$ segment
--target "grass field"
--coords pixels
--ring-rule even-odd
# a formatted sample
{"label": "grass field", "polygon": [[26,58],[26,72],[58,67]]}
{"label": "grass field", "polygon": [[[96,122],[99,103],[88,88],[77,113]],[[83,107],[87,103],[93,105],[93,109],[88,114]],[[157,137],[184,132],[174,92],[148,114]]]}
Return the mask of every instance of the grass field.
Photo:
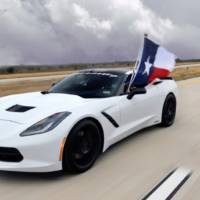
{"label": "grass field", "polygon": [[4,84],[0,84],[0,96],[3,96],[13,94],[21,93],[25,92],[38,91],[45,90],[49,88],[54,82],[58,81],[58,79],[52,79],[51,81],[47,80],[41,81],[20,81],[16,83],[18,84],[14,83]]}
{"label": "grass field", "polygon": [[200,76],[200,65],[195,67],[190,67],[175,69],[172,74],[172,77],[176,80],[183,80],[191,78],[198,77]]}
{"label": "grass field", "polygon": [[63,70],[65,71],[61,71],[45,72],[38,72],[28,73],[24,73],[8,74],[0,74],[0,79],[8,79],[17,78],[32,77],[40,77],[45,76],[60,75],[66,74],[66,75],[71,73],[74,71],[68,70]]}
{"label": "grass field", "polygon": [[[0,96],[4,96],[6,95],[20,93],[24,92],[39,91],[48,89],[52,84],[52,83],[56,82],[60,80],[60,78],[53,78],[55,79],[47,80],[43,80],[37,81],[39,80],[29,81],[19,81],[15,83],[1,84],[0,85]],[[183,80],[195,77],[199,77],[200,75],[200,66],[198,67],[190,67],[175,69],[173,73],[172,72],[172,77],[176,80]],[[44,72],[36,73],[38,72],[32,73],[24,73],[8,75],[0,75],[0,79],[16,78],[29,77],[51,76],[56,75],[60,75],[69,74],[73,71],[68,71],[64,70],[66,71],[48,72]]]}

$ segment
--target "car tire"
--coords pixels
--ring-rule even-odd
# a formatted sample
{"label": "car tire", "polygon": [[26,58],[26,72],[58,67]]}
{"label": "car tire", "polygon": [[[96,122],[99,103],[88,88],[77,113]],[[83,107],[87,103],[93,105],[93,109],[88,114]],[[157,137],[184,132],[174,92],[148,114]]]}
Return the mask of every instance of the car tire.
{"label": "car tire", "polygon": [[176,114],[176,98],[174,94],[170,93],[166,98],[164,104],[162,112],[162,120],[160,125],[163,127],[167,127],[171,126],[174,122]]}
{"label": "car tire", "polygon": [[102,140],[101,133],[96,123],[90,120],[84,120],[75,125],[74,127],[67,138],[64,149],[63,156],[63,170],[68,172],[75,173],[81,173],[86,171],[92,167],[102,150]]}

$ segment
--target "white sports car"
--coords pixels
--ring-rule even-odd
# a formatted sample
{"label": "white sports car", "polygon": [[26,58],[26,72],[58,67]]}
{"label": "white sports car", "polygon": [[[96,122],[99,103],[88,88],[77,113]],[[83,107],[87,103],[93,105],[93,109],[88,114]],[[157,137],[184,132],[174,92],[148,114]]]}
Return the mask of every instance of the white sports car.
{"label": "white sports car", "polygon": [[151,84],[142,88],[132,88],[128,94],[127,90],[132,74],[130,71],[120,70],[97,69],[95,70],[86,70],[75,73],[67,77],[53,86],[47,91],[21,94],[4,97],[0,97],[0,170],[11,171],[36,172],[49,172],[53,171],[64,170],[75,173],[80,173],[89,169],[95,162],[98,156],[113,144],[132,134],[141,129],[158,124],[167,127],[173,124],[176,112],[176,93],[177,87],[175,81],[169,78],[156,80]]}

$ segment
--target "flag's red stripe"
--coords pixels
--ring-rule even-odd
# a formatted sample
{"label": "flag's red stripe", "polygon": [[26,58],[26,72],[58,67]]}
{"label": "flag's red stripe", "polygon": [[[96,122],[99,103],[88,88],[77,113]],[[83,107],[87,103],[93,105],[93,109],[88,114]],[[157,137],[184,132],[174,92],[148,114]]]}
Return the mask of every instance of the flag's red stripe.
{"label": "flag's red stripe", "polygon": [[153,67],[151,74],[149,78],[149,83],[153,81],[157,78],[161,78],[168,77],[170,75],[170,71],[166,69],[155,67]]}

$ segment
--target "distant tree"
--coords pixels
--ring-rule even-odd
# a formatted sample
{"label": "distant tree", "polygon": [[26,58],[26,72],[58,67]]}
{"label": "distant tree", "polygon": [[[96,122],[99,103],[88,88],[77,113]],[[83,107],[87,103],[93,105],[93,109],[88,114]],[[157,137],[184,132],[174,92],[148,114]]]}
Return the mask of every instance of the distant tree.
{"label": "distant tree", "polygon": [[8,67],[7,69],[7,73],[12,74],[13,74],[15,70],[14,69],[13,67]]}

